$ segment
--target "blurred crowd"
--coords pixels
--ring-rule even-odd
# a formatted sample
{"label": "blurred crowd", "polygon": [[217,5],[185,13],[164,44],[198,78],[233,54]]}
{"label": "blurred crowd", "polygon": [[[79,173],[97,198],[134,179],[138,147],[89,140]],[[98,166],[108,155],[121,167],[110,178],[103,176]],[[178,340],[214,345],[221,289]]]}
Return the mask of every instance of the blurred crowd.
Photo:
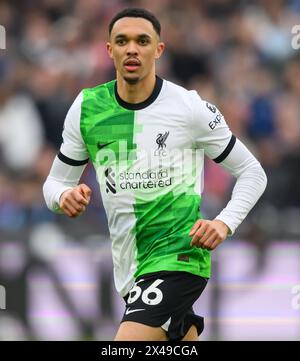
{"label": "blurred crowd", "polygon": [[[268,176],[268,188],[257,206],[241,229],[246,237],[257,231],[269,237],[291,238],[300,236],[300,80],[300,52],[292,48],[292,27],[300,22],[300,0],[186,0],[21,0],[0,0],[0,24],[6,28],[6,50],[0,50],[0,232],[19,230],[43,221],[51,221],[57,217],[47,210],[43,200],[41,188],[60,145],[64,119],[68,109],[81,89],[109,81],[115,77],[113,65],[107,54],[105,45],[108,38],[108,23],[115,13],[126,7],[143,7],[155,13],[162,24],[162,39],[166,44],[166,52],[157,64],[157,72],[160,76],[191,89],[197,89],[202,98],[217,105],[224,115],[234,134],[247,144],[261,162]],[[222,169],[209,160],[205,168],[204,214],[211,218],[219,212],[229,198],[234,180]],[[95,190],[89,214],[81,220],[101,229],[106,229],[105,217],[92,168],[89,164],[82,178]]]}

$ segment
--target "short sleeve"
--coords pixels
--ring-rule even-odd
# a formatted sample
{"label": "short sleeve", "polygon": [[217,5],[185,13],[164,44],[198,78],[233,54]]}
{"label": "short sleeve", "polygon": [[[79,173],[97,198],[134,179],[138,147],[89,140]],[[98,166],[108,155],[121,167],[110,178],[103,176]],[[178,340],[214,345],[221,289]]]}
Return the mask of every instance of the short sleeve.
{"label": "short sleeve", "polygon": [[233,149],[236,139],[229,128],[223,116],[216,106],[204,100],[202,100],[196,91],[191,91],[193,114],[191,131],[192,129],[192,135],[196,148],[204,150],[204,154],[218,163],[223,161]]}
{"label": "short sleeve", "polygon": [[81,106],[83,96],[81,92],[77,97],[71,106],[67,114],[65,119],[63,132],[62,134],[63,140],[58,157],[63,162],[74,166],[78,165],[82,165],[88,162],[89,156],[84,142],[81,133],[80,128]]}

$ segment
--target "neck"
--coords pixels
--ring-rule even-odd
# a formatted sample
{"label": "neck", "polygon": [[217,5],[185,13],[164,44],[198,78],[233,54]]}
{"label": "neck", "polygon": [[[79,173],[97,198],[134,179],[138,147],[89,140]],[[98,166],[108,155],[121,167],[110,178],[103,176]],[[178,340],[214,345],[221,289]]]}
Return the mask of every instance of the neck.
{"label": "neck", "polygon": [[155,74],[154,72],[139,81],[135,84],[130,84],[121,77],[119,73],[117,73],[117,90],[120,98],[126,102],[134,104],[142,102],[149,98],[153,91],[155,86],[156,80]]}

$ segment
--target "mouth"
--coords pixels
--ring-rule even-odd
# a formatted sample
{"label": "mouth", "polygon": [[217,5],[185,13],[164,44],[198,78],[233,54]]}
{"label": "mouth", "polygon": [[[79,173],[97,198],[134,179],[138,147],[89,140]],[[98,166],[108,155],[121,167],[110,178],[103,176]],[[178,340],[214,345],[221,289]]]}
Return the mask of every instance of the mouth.
{"label": "mouth", "polygon": [[140,66],[141,64],[139,60],[137,59],[129,59],[125,61],[124,64],[125,69],[129,72],[133,72],[137,70]]}

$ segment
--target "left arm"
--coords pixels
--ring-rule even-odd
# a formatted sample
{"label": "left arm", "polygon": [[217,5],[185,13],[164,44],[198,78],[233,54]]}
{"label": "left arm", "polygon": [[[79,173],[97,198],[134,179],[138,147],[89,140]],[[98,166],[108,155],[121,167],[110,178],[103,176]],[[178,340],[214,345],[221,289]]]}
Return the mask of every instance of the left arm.
{"label": "left arm", "polygon": [[213,221],[205,220],[198,220],[192,228],[189,235],[193,237],[190,245],[205,248],[211,250],[215,249],[220,243],[226,239],[228,235],[232,235],[254,206],[266,188],[267,180],[266,174],[258,161],[242,142],[237,139],[230,153],[220,164],[224,168],[234,176],[237,180],[232,193],[231,199],[227,205]]}
{"label": "left arm", "polygon": [[200,219],[196,222],[188,235],[193,236],[191,242],[192,246],[200,247],[212,250],[216,248],[220,243],[226,239],[228,235],[232,235],[258,200],[264,191],[267,183],[267,179],[264,171],[258,161],[242,142],[237,139],[232,134],[223,116],[215,106],[202,100],[195,91],[191,92],[192,106],[193,111],[191,128],[193,133],[191,135],[194,139],[197,148],[202,148],[207,156],[220,164],[237,179],[231,198],[227,205],[213,221]]}

